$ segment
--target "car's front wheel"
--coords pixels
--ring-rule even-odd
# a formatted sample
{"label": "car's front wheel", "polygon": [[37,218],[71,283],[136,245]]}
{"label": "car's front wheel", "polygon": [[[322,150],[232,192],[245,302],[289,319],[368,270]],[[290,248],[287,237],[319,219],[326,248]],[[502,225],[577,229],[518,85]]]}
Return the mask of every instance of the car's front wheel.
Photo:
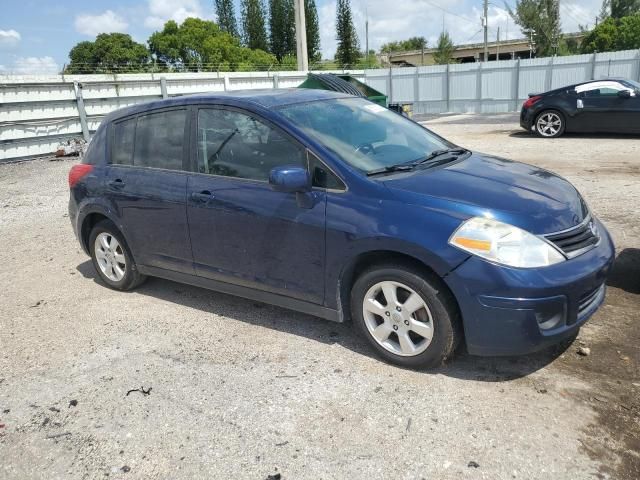
{"label": "car's front wheel", "polygon": [[95,225],[89,237],[89,247],[94,267],[104,283],[113,289],[122,290],[130,290],[138,286],[145,280],[145,276],[139,273],[129,249],[122,235],[115,225],[110,220],[103,220]]}
{"label": "car's front wheel", "polygon": [[372,267],[360,275],[352,288],[351,297],[352,318],[378,354],[388,361],[404,367],[415,368],[426,368],[440,365],[453,353],[460,339],[459,319],[455,303],[448,292],[437,280],[410,266],[389,264]]}
{"label": "car's front wheel", "polygon": [[565,130],[565,121],[563,116],[560,112],[553,110],[547,110],[542,112],[536,117],[535,130],[539,136],[547,138],[555,138],[561,136]]}

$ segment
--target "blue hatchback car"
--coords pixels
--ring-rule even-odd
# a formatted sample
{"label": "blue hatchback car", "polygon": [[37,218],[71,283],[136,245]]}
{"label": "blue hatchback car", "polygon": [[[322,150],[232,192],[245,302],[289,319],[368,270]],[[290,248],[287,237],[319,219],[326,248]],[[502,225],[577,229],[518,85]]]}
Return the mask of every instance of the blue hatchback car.
{"label": "blue hatchback car", "polygon": [[333,92],[295,89],[187,96],[133,106],[107,115],[95,135],[81,163],[69,173],[71,223],[84,250],[91,256],[98,275],[107,286],[124,291],[138,286],[146,276],[161,277],[277,305],[339,322],[351,319],[382,358],[403,366],[416,368],[439,365],[463,342],[472,355],[507,355],[528,353],[573,335],[604,301],[606,278],[614,258],[614,247],[606,228],[594,217],[573,185],[547,170],[459,148],[420,125],[367,100]]}

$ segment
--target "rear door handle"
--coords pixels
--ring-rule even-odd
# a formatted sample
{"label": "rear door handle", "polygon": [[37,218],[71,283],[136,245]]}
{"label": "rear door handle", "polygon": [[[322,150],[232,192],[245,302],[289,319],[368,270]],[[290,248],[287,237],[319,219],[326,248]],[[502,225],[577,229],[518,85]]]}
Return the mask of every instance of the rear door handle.
{"label": "rear door handle", "polygon": [[114,189],[120,189],[124,188],[125,184],[121,179],[116,179],[112,181],[110,181],[108,182],[108,186]]}
{"label": "rear door handle", "polygon": [[200,192],[193,192],[191,195],[192,200],[199,202],[204,203],[211,201],[214,197],[214,196],[211,192],[207,191],[202,191]]}

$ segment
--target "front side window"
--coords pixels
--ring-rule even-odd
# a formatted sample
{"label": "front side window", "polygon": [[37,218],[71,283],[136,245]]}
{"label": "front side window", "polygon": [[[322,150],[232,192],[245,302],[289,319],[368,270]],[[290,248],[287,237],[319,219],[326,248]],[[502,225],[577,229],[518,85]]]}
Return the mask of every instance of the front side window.
{"label": "front side window", "polygon": [[347,163],[364,172],[369,172],[394,165],[419,161],[435,151],[454,147],[417,124],[381,106],[360,98],[342,98],[289,105],[280,109],[281,114],[309,135],[333,151]]}
{"label": "front side window", "polygon": [[198,171],[202,173],[256,180],[267,181],[271,170],[275,167],[287,165],[306,166],[305,150],[294,143],[274,128],[248,115],[235,111],[220,109],[201,109],[198,113]]}
{"label": "front side window", "polygon": [[134,166],[149,167],[174,170],[183,170],[183,148],[185,136],[185,127],[187,116],[187,110],[169,110],[140,116],[138,117],[135,138],[134,158],[133,162]]}

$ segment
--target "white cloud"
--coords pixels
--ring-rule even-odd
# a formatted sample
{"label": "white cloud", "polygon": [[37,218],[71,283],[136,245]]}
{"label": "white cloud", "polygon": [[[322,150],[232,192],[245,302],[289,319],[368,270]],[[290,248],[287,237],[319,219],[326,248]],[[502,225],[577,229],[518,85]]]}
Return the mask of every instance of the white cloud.
{"label": "white cloud", "polygon": [[20,57],[15,60],[14,65],[10,68],[5,68],[5,71],[17,74],[29,75],[30,74],[56,74],[60,72],[60,68],[52,57],[48,56],[42,57]]}
{"label": "white cloud", "polygon": [[11,29],[12,30],[0,30],[0,47],[12,47],[16,45],[20,42],[21,38],[20,33],[15,30]]}
{"label": "white cloud", "polygon": [[[362,50],[365,46],[365,28],[366,10],[369,15],[369,47],[378,50],[382,44],[415,36],[424,36],[430,46],[434,46],[444,26],[456,43],[480,43],[483,39],[481,19],[482,13],[481,2],[472,0],[433,0],[428,2],[421,0],[409,0],[395,1],[391,7],[388,0],[351,0],[354,22]],[[601,0],[562,0],[561,5],[561,16],[563,31],[568,32],[578,31],[578,25],[589,23],[593,25],[594,19],[600,10]],[[523,38],[520,28],[514,23],[504,6],[503,2],[499,1],[489,7],[488,23],[490,41],[496,40],[498,26],[500,30],[500,39]],[[321,4],[317,1],[323,56],[332,58],[336,49],[335,29],[336,13],[336,0],[331,0]]]}
{"label": "white cloud", "polygon": [[89,36],[95,36],[101,33],[123,32],[128,28],[128,24],[122,17],[111,10],[108,10],[100,14],[80,14],[76,16],[74,23],[75,29],[80,33]]}
{"label": "white cloud", "polygon": [[144,20],[144,25],[149,28],[157,29],[162,28],[165,22],[169,20],[174,20],[179,23],[183,22],[187,17],[208,18],[204,13],[199,0],[148,0],[148,6],[150,15]]}

